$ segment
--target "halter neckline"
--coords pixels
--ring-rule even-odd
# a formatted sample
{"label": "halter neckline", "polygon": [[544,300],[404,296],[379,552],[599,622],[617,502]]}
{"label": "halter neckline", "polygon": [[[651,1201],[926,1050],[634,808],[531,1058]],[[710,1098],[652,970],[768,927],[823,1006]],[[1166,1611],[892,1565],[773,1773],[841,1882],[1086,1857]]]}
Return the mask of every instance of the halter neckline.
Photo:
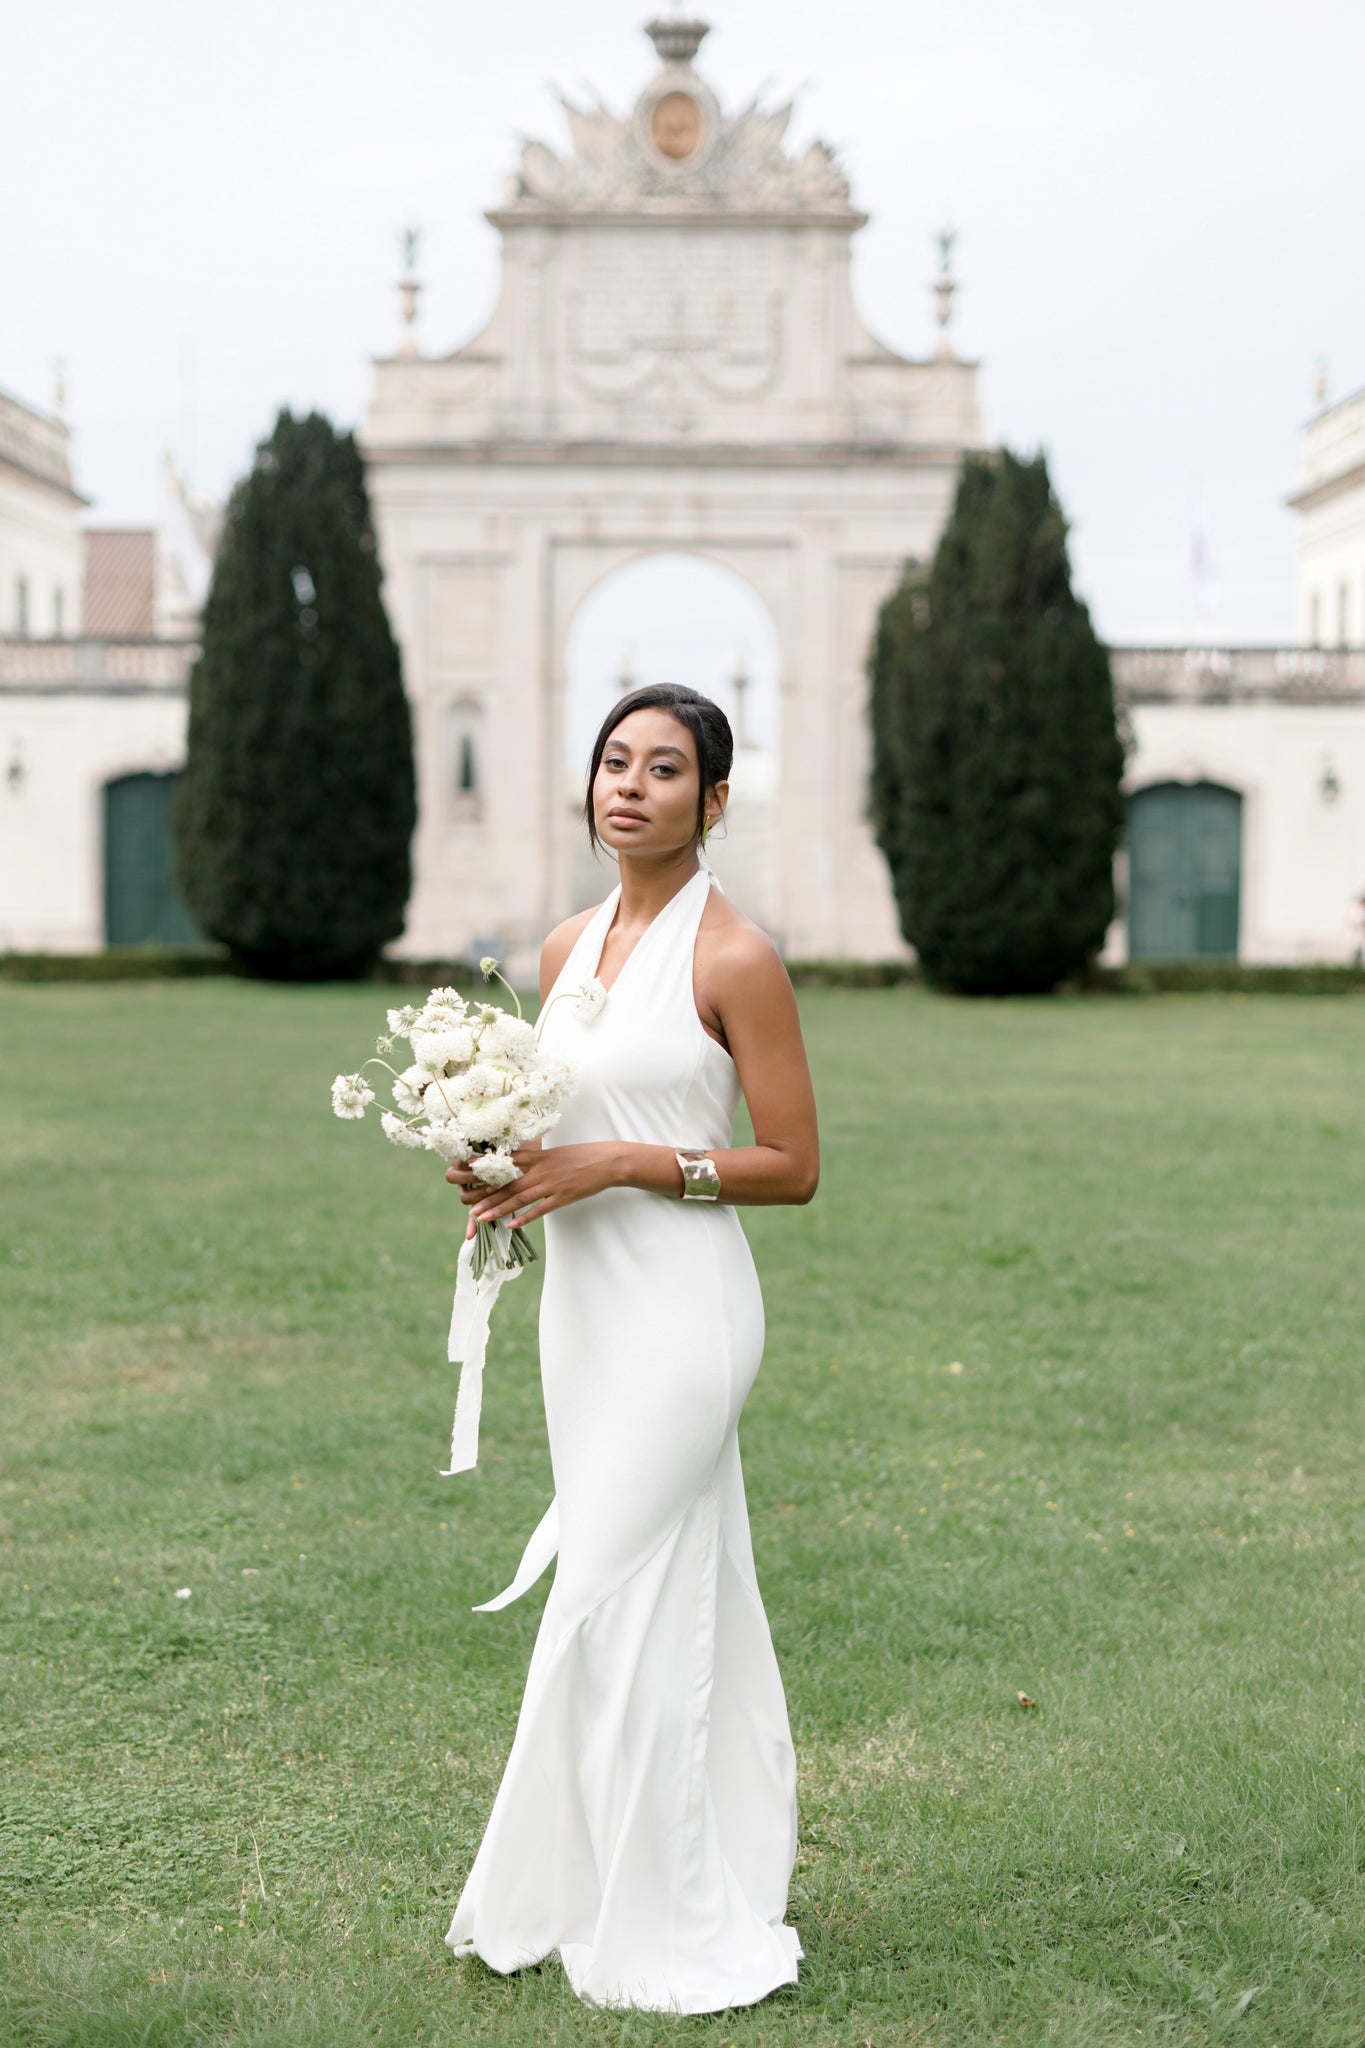
{"label": "halter neckline", "polygon": [[[709,884],[716,879],[709,865],[701,864],[697,870],[652,917],[622,962],[611,985],[603,990],[609,996],[619,985],[622,978],[639,952],[680,900],[705,876]],[[600,981],[600,967],[602,954],[619,906],[622,885],[618,882],[605,900],[598,914],[603,920],[596,945],[590,977]]]}

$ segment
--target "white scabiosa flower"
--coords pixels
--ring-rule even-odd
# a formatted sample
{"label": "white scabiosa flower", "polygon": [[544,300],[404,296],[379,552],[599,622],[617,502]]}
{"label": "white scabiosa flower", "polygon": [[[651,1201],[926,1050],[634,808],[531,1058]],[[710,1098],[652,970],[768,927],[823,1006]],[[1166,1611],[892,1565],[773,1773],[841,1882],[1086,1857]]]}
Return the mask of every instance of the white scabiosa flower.
{"label": "white scabiosa flower", "polygon": [[483,1144],[499,1146],[509,1139],[515,1112],[512,1100],[506,1097],[498,1097],[485,1101],[465,1102],[460,1105],[459,1118],[460,1127],[475,1145]]}
{"label": "white scabiosa flower", "polygon": [[421,1114],[423,1109],[423,1091],[431,1080],[429,1072],[414,1064],[394,1080],[392,1092],[396,1107],[402,1115],[409,1117]]}
{"label": "white scabiosa flower", "polygon": [[460,1077],[433,1079],[424,1072],[423,1078],[426,1083],[421,1095],[421,1110],[432,1123],[444,1122],[461,1113],[463,1107],[459,1090]]}
{"label": "white scabiosa flower", "polygon": [[471,1103],[504,1098],[509,1092],[509,1076],[501,1067],[478,1060],[463,1073],[454,1077],[448,1087],[463,1102]]}
{"label": "white scabiosa flower", "polygon": [[521,1176],[521,1170],[506,1151],[498,1150],[478,1155],[473,1166],[478,1184],[491,1188],[498,1188],[509,1184]]}
{"label": "white scabiosa flower", "polygon": [[405,1038],[409,1035],[418,1015],[416,1008],[410,1004],[397,1009],[391,1008],[387,1010],[387,1025],[389,1034],[395,1038]]}
{"label": "white scabiosa flower", "polygon": [[420,1141],[428,1151],[442,1158],[447,1164],[464,1162],[471,1156],[472,1146],[461,1128],[453,1121],[430,1123],[422,1134]]}
{"label": "white scabiosa flower", "polygon": [[528,1099],[542,1106],[552,1104],[561,1098],[565,1090],[565,1070],[560,1063],[547,1060],[541,1060],[522,1077],[520,1092]]}
{"label": "white scabiosa flower", "polygon": [[600,980],[594,977],[582,985],[575,1006],[575,1015],[584,1022],[589,1022],[599,1015],[606,1002],[607,992]]}
{"label": "white scabiosa flower", "polygon": [[479,1041],[479,1055],[481,1060],[521,1061],[532,1055],[535,1044],[534,1028],[523,1019],[501,1012],[495,1012],[491,1022],[485,1022]]}
{"label": "white scabiosa flower", "polygon": [[472,1032],[461,1024],[431,1032],[414,1030],[412,1037],[412,1047],[415,1063],[432,1073],[441,1075],[466,1067],[474,1056],[474,1040]]}
{"label": "white scabiosa flower", "polygon": [[518,1110],[515,1121],[514,1140],[516,1144],[523,1145],[531,1142],[542,1135],[560,1121],[561,1113],[558,1109],[547,1109],[529,1106]]}
{"label": "white scabiosa flower", "polygon": [[464,1017],[468,1008],[465,998],[453,986],[441,986],[431,990],[420,1016],[432,1020],[428,1028],[435,1028],[435,1019],[448,1018],[458,1021]]}
{"label": "white scabiosa flower", "polygon": [[333,1113],[344,1120],[357,1120],[363,1117],[366,1106],[375,1100],[374,1092],[358,1073],[349,1076],[337,1075],[331,1087]]}
{"label": "white scabiosa flower", "polygon": [[384,1135],[394,1144],[405,1149],[424,1149],[424,1134],[399,1117],[389,1112],[382,1112],[380,1122]]}

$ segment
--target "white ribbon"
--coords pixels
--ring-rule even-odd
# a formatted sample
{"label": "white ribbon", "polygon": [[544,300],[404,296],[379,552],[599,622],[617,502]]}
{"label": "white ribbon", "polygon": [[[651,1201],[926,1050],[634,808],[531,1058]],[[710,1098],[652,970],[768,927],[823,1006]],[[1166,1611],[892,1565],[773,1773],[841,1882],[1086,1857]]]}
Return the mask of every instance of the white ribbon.
{"label": "white ribbon", "polygon": [[519,1277],[522,1267],[517,1264],[504,1264],[495,1256],[489,1258],[477,1282],[472,1271],[476,1240],[468,1237],[460,1250],[448,1345],[448,1360],[461,1366],[451,1440],[450,1463],[440,1476],[451,1476],[475,1467],[477,1462],[483,1374],[492,1309],[505,1282]]}
{"label": "white ribbon", "polygon": [[504,1591],[489,1601],[474,1608],[474,1612],[491,1612],[501,1610],[523,1595],[541,1576],[557,1553],[559,1540],[557,1496],[551,1502],[544,1516],[528,1541],[513,1581]]}
{"label": "white ribbon", "polygon": [[[476,1240],[468,1238],[460,1248],[448,1346],[448,1361],[461,1365],[451,1442],[450,1463],[441,1476],[451,1476],[476,1467],[482,1395],[482,1383],[491,1314],[503,1284],[520,1276],[523,1267],[490,1257],[477,1282],[472,1271]],[[558,1499],[554,1499],[529,1539],[512,1583],[501,1594],[473,1609],[477,1612],[497,1612],[522,1596],[541,1576],[558,1552]]]}

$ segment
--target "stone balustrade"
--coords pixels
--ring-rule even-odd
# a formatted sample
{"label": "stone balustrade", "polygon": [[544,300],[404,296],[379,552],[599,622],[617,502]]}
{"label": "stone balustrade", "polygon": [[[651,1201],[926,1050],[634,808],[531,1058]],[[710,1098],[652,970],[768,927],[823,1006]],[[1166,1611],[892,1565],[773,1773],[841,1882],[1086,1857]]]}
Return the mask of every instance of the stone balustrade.
{"label": "stone balustrade", "polygon": [[8,695],[125,694],[184,695],[191,666],[200,649],[193,641],[0,638],[0,693]]}
{"label": "stone balustrade", "polygon": [[[1111,649],[1117,696],[1124,703],[1222,703],[1268,701],[1327,704],[1365,702],[1365,648],[1329,649],[1298,647],[1127,647]],[[79,693],[183,693],[199,648],[196,642],[157,640],[25,639],[0,637],[0,690],[8,694]]]}
{"label": "stone balustrade", "polygon": [[1287,702],[1310,704],[1341,704],[1365,701],[1365,647],[1338,649],[1284,646],[1215,648],[1175,647],[1114,647],[1111,653],[1116,692],[1121,702],[1133,704]]}

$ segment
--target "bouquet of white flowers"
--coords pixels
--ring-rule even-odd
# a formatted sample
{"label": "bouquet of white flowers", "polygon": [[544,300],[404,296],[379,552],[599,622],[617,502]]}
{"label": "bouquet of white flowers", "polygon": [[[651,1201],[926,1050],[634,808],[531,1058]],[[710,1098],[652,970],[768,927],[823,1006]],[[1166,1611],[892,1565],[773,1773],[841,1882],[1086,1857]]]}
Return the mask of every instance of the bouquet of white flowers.
{"label": "bouquet of white flowers", "polygon": [[[423,1006],[388,1010],[388,1033],[377,1040],[376,1055],[353,1074],[336,1076],[331,1088],[333,1112],[344,1120],[359,1120],[376,1097],[365,1077],[366,1068],[381,1067],[390,1075],[396,1112],[383,1112],[379,1121],[386,1136],[399,1147],[433,1153],[447,1163],[469,1163],[480,1185],[496,1189],[520,1177],[511,1153],[551,1129],[573,1084],[568,1064],[541,1054],[536,1031],[523,1017],[517,996],[489,958],[481,963],[484,974],[504,982],[516,1005],[515,1016],[489,1003],[470,1003],[451,987],[433,988]],[[476,1463],[481,1381],[489,1318],[501,1285],[537,1257],[522,1228],[479,1222],[460,1252],[449,1348],[450,1361],[462,1363],[449,1472],[464,1470]],[[408,1042],[413,1061],[401,1072],[387,1061],[398,1039]]]}

